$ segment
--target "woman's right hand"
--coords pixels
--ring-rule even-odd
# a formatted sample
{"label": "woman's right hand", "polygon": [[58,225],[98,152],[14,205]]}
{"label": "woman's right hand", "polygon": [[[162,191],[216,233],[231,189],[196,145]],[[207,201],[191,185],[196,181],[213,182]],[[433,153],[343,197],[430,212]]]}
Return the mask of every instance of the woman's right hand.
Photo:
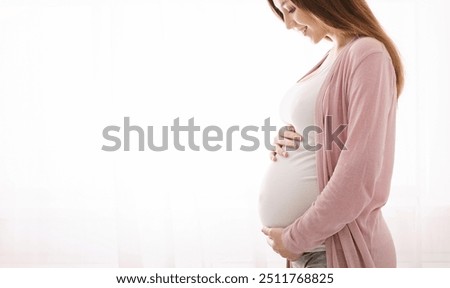
{"label": "woman's right hand", "polygon": [[277,161],[277,155],[284,157],[288,157],[288,153],[286,147],[290,147],[295,148],[291,150],[297,150],[300,146],[300,141],[302,141],[302,136],[295,132],[295,128],[291,125],[285,126],[281,128],[278,135],[274,138],[274,142],[275,150],[270,152],[270,156],[272,161]]}

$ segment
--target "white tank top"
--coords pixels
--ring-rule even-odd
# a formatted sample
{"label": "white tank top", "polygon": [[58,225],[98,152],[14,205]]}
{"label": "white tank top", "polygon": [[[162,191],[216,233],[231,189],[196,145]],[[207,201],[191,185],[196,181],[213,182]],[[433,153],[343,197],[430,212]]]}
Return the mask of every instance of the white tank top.
{"label": "white tank top", "polygon": [[[307,210],[315,200],[319,193],[317,179],[315,151],[306,150],[303,142],[301,147],[294,151],[288,151],[288,157],[277,156],[277,161],[270,163],[262,182],[260,194],[259,209],[261,220],[264,226],[271,227],[285,227],[291,224]],[[311,147],[316,143],[314,139],[315,132],[310,133],[310,138],[302,134],[305,128],[314,124],[316,98],[323,83],[332,65],[332,61],[327,58],[315,73],[294,84],[287,92],[280,103],[279,110],[281,118],[286,125],[290,124],[294,126],[297,133],[301,134]],[[325,250],[323,245],[312,251]]]}
{"label": "white tank top", "polygon": [[[309,126],[314,125],[315,109],[316,98],[317,98],[319,91],[334,61],[327,57],[315,73],[309,75],[293,85],[287,92],[281,102],[279,108],[280,118],[287,124],[292,124],[295,128],[297,133],[301,134],[304,129]],[[313,137],[309,137],[314,141]]]}

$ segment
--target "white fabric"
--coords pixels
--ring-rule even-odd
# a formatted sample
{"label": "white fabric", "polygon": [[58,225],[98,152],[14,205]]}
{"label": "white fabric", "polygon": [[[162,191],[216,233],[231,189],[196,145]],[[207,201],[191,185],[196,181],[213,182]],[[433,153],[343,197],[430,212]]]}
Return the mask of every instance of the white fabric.
{"label": "white fabric", "polygon": [[[304,139],[297,150],[287,148],[288,157],[277,156],[277,161],[270,163],[261,186],[259,211],[262,223],[268,227],[286,227],[304,213],[315,200],[319,193],[317,181],[316,161],[315,152],[303,143],[307,142],[312,148],[314,144],[314,132],[305,135],[307,128],[314,126],[315,103],[319,90],[328,73],[332,63],[331,57],[327,57],[323,64],[314,72],[292,86],[285,95],[280,104],[280,116],[286,125],[291,124],[299,134],[303,135]],[[324,250],[323,245],[312,251]]]}

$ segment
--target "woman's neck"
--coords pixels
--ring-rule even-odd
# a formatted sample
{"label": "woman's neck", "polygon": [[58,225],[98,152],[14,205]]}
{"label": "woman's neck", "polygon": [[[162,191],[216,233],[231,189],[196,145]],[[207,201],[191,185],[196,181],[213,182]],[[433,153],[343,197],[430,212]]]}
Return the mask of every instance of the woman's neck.
{"label": "woman's neck", "polygon": [[355,38],[353,36],[347,35],[341,32],[334,32],[336,33],[332,33],[328,34],[328,37],[333,40],[334,45],[330,52],[330,56],[334,59],[335,59],[343,48],[350,42]]}

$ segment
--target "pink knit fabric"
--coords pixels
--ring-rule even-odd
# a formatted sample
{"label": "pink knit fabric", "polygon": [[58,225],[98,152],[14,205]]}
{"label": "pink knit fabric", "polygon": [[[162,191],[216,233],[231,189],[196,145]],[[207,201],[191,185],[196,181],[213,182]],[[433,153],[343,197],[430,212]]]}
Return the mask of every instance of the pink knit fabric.
{"label": "pink knit fabric", "polygon": [[[317,133],[316,143],[324,146],[316,152],[319,188],[321,192],[317,199],[305,213],[292,224],[283,230],[282,239],[287,249],[296,253],[303,253],[325,242],[328,267],[396,267],[396,256],[394,244],[389,230],[382,215],[381,209],[388,200],[394,161],[396,110],[397,104],[396,77],[390,56],[382,43],[370,37],[364,37],[355,39],[344,47],[332,67],[320,91],[316,104],[316,125],[322,129],[323,133]],[[336,132],[341,124],[347,125],[338,138],[346,145],[342,150],[335,142],[327,149],[327,136],[325,131]],[[332,121],[326,121],[326,116],[331,116]],[[323,59],[308,74],[322,63]]]}

